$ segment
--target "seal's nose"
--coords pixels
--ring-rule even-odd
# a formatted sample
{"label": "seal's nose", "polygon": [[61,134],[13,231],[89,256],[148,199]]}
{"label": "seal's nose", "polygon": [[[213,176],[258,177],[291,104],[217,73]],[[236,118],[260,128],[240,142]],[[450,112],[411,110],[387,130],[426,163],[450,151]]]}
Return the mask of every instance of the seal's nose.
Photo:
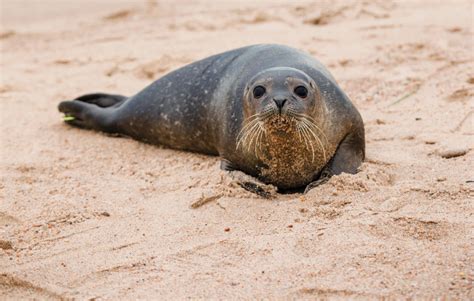
{"label": "seal's nose", "polygon": [[286,98],[273,98],[273,100],[277,106],[280,112],[287,100]]}

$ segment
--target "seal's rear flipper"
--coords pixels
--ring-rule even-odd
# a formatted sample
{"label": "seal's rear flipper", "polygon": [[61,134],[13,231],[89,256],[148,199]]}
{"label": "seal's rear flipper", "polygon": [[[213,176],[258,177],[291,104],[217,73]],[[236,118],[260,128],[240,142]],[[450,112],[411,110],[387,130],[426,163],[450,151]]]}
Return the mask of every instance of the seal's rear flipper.
{"label": "seal's rear flipper", "polygon": [[65,122],[71,125],[87,129],[91,129],[110,133],[114,133],[116,132],[112,126],[111,118],[112,118],[111,110],[120,106],[128,98],[124,96],[119,95],[100,93],[96,93],[92,94],[86,94],[69,101],[64,101],[59,104],[58,109],[66,115],[64,119]]}
{"label": "seal's rear flipper", "polygon": [[93,94],[87,94],[76,98],[75,100],[92,104],[94,104],[100,107],[109,107],[119,105],[128,98],[126,97],[121,95],[117,95],[101,93],[95,93]]}
{"label": "seal's rear flipper", "polygon": [[65,114],[64,121],[69,124],[75,126],[82,128],[95,130],[112,133],[114,132],[112,129],[110,119],[107,109],[99,107],[97,105],[85,102],[73,100],[74,101],[64,101],[59,104],[58,109],[61,112]]}

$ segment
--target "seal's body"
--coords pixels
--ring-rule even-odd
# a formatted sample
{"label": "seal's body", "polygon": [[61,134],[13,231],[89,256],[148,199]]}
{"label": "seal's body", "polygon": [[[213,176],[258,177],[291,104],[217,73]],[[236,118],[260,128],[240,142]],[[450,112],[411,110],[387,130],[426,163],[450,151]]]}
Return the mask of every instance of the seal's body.
{"label": "seal's body", "polygon": [[358,112],[325,67],[310,56],[297,50],[282,45],[255,45],[230,51],[203,59],[172,72],[159,79],[134,96],[127,98],[119,95],[99,94],[88,94],[73,100],[60,103],[59,110],[68,116],[67,122],[73,125],[105,132],[123,134],[149,143],[164,145],[172,148],[221,156],[225,161],[224,168],[240,170],[280,189],[288,189],[304,187],[319,177],[323,169],[332,175],[344,172],[354,173],[363,160],[365,147],[363,122]]}

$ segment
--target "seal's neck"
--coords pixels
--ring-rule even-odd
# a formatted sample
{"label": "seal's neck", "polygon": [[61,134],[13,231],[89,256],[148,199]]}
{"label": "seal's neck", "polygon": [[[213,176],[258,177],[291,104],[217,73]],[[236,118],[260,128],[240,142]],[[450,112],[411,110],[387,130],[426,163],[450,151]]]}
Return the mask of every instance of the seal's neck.
{"label": "seal's neck", "polygon": [[326,162],[323,149],[318,147],[318,145],[311,133],[305,128],[300,128],[296,125],[288,127],[267,129],[264,136],[261,141],[259,151],[256,155],[261,163],[260,175],[263,180],[272,183],[276,183],[280,186],[290,183],[295,187],[304,185],[312,181],[313,177],[322,169]]}

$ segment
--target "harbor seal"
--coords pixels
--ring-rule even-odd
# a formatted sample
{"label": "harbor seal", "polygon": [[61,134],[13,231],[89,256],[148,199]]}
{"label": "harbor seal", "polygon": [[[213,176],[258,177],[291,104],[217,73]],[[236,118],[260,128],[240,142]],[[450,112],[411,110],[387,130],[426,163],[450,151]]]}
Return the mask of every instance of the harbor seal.
{"label": "harbor seal", "polygon": [[59,111],[66,115],[65,120],[69,125],[128,136],[141,141],[177,149],[219,156],[223,159],[221,168],[231,171],[239,171],[256,178],[254,183],[242,183],[244,188],[257,192],[261,191],[259,183],[275,185],[280,191],[315,187],[333,175],[343,173],[355,173],[364,159],[365,153],[364,125],[360,114],[329,72],[322,64],[304,52],[286,46],[272,45],[254,45],[229,51],[206,58],[173,71],[157,80],[132,97],[102,93],[88,94],[59,104]]}

